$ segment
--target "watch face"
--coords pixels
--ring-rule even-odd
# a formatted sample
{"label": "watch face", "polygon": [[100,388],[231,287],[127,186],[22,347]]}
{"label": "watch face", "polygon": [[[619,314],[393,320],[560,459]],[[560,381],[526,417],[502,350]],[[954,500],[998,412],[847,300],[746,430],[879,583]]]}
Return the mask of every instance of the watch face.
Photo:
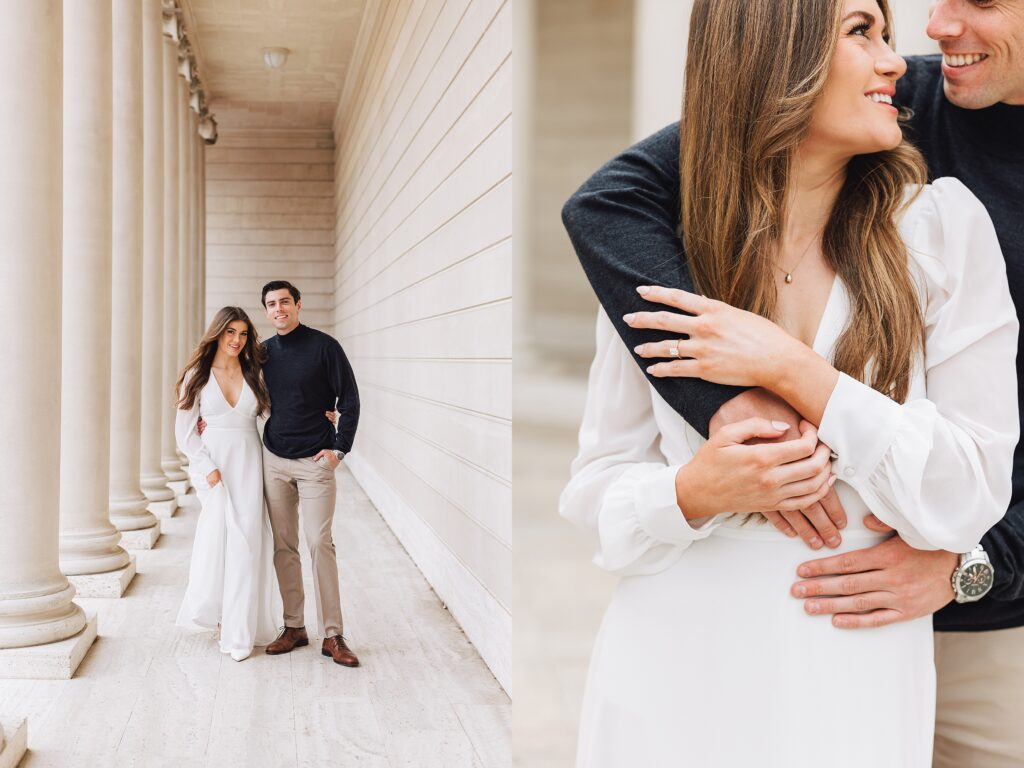
{"label": "watch face", "polygon": [[992,571],[989,565],[985,563],[973,563],[964,568],[959,575],[958,584],[961,592],[968,598],[977,598],[982,596],[992,587]]}

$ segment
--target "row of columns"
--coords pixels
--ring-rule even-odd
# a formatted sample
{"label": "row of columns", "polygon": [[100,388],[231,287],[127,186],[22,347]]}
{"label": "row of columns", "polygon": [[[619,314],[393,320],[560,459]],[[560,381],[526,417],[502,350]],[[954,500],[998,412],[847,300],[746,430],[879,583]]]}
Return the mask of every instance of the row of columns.
{"label": "row of columns", "polygon": [[0,114],[0,277],[12,311],[0,408],[7,439],[0,441],[0,464],[5,474],[0,503],[0,677],[70,678],[96,636],[96,623],[73,600],[76,594],[119,598],[135,573],[130,548],[151,548],[159,535],[159,518],[172,515],[189,482],[174,440],[174,382],[203,329],[204,247],[203,145],[216,140],[216,125],[208,112],[175,0],[0,0],[0,49],[20,64],[18,77],[4,81]]}

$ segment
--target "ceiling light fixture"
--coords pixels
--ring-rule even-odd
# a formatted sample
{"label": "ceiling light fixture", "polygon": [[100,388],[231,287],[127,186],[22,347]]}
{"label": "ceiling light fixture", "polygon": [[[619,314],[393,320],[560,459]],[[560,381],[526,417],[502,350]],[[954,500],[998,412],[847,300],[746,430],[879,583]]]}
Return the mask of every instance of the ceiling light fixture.
{"label": "ceiling light fixture", "polygon": [[285,63],[290,52],[289,49],[281,47],[270,47],[262,49],[263,60],[266,67],[270,69],[280,69]]}

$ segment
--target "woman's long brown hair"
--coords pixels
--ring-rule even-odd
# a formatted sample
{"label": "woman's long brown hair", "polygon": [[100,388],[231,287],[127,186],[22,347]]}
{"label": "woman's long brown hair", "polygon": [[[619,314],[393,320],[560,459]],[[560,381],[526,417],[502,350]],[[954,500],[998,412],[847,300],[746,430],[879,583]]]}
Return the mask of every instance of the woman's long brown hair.
{"label": "woman's long brown hair", "polygon": [[[825,85],[841,30],[842,0],[695,0],[691,17],[680,152],[682,219],[686,256],[698,292],[773,319],[777,308],[775,257],[786,217],[785,205],[795,153],[809,126],[813,108]],[[914,196],[906,194],[907,185],[923,185],[927,171],[920,153],[905,141],[894,149],[855,157],[847,165],[846,176],[822,235],[823,255],[848,289],[852,315],[837,345],[834,366],[860,381],[870,376],[870,386],[900,402],[905,401],[916,356],[923,346],[923,324],[917,292],[908,268],[908,253],[895,221]],[[890,31],[891,15],[886,0],[878,1]]]}
{"label": "woman's long brown hair", "polygon": [[177,408],[184,410],[191,409],[196,402],[199,394],[209,381],[213,361],[217,352],[219,338],[231,322],[240,321],[246,323],[248,332],[246,343],[239,355],[243,376],[257,399],[257,415],[261,415],[269,409],[269,397],[261,373],[266,354],[259,340],[257,331],[245,311],[241,308],[228,306],[218,311],[178,377],[176,386]]}

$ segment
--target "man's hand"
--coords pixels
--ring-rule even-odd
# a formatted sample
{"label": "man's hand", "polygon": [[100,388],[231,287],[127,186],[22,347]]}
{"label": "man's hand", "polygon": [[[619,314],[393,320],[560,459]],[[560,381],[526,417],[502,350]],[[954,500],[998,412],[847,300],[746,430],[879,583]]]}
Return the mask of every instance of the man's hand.
{"label": "man's hand", "polygon": [[[770,510],[763,513],[772,525],[787,536],[794,537],[798,535],[813,549],[819,549],[825,544],[833,549],[841,544],[840,530],[847,525],[847,517],[834,489],[830,489],[828,495],[803,510],[797,511],[780,511]],[[756,438],[747,443],[781,442],[800,438],[798,427],[802,418],[790,405],[770,391],[755,387],[726,402],[712,418],[709,424],[709,432],[712,436],[723,426],[754,417],[760,417],[790,425],[790,429],[779,437],[768,440]]]}
{"label": "man's hand", "polygon": [[[954,597],[951,579],[960,557],[952,552],[915,550],[897,535],[875,546],[805,563],[798,567],[798,575],[805,578],[820,577],[812,581],[800,581],[794,584],[791,591],[795,597],[805,598],[805,611],[810,614],[832,614],[832,625],[841,628],[863,628],[878,627],[931,614],[952,601]],[[890,532],[894,530],[871,515],[865,517],[865,526],[877,532]]]}
{"label": "man's hand", "polygon": [[205,421],[200,418],[197,423],[197,432],[201,437],[207,425]]}
{"label": "man's hand", "polygon": [[322,457],[326,459],[327,464],[333,471],[341,463],[335,455],[332,449],[323,449],[314,456],[314,461],[318,462]]}

